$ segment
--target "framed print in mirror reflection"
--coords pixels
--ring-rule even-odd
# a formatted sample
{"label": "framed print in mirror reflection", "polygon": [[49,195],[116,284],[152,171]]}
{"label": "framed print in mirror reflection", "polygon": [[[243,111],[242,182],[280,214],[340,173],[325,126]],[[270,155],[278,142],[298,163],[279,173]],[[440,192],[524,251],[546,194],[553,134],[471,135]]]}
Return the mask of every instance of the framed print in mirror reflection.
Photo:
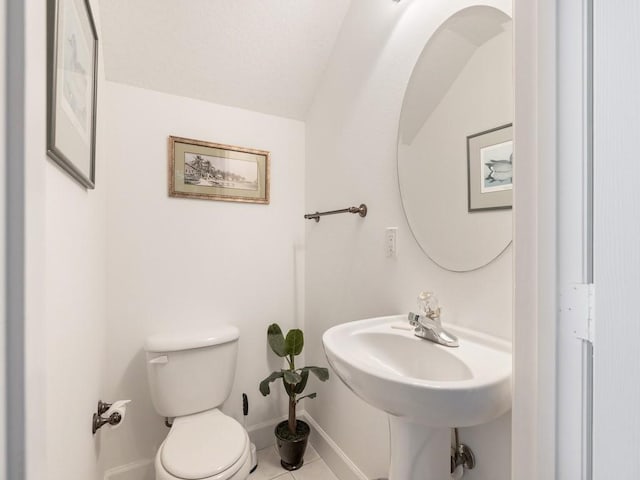
{"label": "framed print in mirror reflection", "polygon": [[512,207],[513,174],[513,153],[512,124],[507,124],[495,128],[471,135],[467,137],[468,195],[468,212],[499,209],[507,209]]}

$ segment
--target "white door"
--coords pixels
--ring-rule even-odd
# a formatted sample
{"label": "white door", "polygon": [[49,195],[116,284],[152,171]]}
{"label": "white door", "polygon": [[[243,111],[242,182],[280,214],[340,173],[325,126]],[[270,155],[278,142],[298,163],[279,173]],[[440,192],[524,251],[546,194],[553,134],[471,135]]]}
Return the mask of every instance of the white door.
{"label": "white door", "polygon": [[593,479],[640,479],[640,0],[594,0],[594,60],[593,64],[594,108],[593,136],[594,142],[594,252],[593,277],[595,285],[595,334],[593,364]]}
{"label": "white door", "polygon": [[[559,18],[558,71],[558,166],[559,170],[558,277],[562,297],[558,342],[557,388],[558,394],[556,471],[558,480],[579,480],[640,479],[640,0],[562,0],[557,2]],[[572,284],[592,284],[595,299],[590,317],[594,319],[594,333],[587,328],[586,297],[571,298]]]}

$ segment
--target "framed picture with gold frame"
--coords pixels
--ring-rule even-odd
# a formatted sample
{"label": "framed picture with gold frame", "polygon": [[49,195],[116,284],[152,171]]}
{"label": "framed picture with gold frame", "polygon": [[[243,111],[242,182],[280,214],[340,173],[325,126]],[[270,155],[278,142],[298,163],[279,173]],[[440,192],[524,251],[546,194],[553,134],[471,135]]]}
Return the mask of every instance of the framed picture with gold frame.
{"label": "framed picture with gold frame", "polygon": [[179,137],[170,136],[168,142],[169,169],[168,176],[169,196],[178,197],[263,204],[269,204],[270,174],[270,153],[266,151],[202,141]]}

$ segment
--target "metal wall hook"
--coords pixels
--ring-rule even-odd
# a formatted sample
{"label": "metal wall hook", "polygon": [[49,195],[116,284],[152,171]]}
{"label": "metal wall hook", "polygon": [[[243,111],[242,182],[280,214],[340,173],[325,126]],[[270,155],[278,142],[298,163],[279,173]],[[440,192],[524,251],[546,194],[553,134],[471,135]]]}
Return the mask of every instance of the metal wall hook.
{"label": "metal wall hook", "polygon": [[359,214],[360,217],[366,217],[368,210],[366,204],[362,204],[358,207],[351,207],[343,209],[323,212],[317,212],[310,214],[305,214],[304,217],[306,219],[312,219],[316,221],[316,223],[320,221],[321,216],[338,214],[345,213]]}

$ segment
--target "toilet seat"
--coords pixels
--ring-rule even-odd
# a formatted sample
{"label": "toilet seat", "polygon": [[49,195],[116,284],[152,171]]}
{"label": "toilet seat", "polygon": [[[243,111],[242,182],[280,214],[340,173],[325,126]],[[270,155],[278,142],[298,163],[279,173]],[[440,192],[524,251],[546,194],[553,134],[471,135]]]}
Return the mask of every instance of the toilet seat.
{"label": "toilet seat", "polygon": [[[235,420],[216,409],[195,414],[176,418],[170,431],[160,448],[156,457],[156,478],[161,479],[200,480],[213,480],[242,479],[247,477],[234,476],[249,465],[249,440],[246,430]],[[157,470],[162,470],[163,475]]]}

